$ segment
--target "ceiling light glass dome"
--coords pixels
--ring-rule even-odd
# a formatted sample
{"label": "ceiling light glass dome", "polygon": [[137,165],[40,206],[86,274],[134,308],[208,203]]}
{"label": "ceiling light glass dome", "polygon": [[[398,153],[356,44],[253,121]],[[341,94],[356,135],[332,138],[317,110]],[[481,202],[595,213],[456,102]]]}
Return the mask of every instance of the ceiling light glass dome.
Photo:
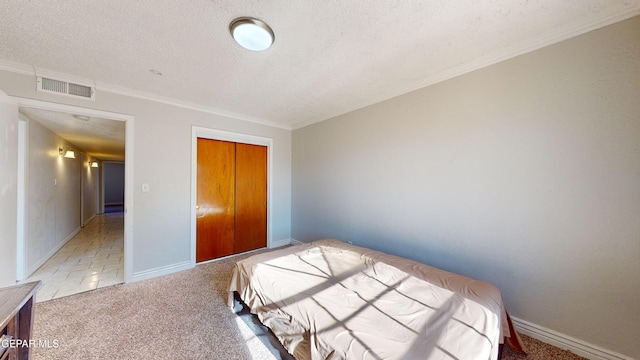
{"label": "ceiling light glass dome", "polygon": [[246,17],[242,17],[232,21],[229,28],[233,37],[238,44],[249,50],[256,51],[262,51],[268,49],[273,44],[275,37],[271,28],[264,22],[258,19]]}

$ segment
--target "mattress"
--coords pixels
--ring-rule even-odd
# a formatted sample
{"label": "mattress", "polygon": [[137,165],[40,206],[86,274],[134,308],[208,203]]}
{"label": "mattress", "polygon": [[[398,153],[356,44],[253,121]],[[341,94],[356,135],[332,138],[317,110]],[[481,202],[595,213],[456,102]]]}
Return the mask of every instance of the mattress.
{"label": "mattress", "polygon": [[243,301],[276,336],[288,351],[297,359],[498,359],[498,346],[505,338],[515,335],[498,289],[493,285],[402,258],[332,240],[321,240],[289,247],[252,256],[236,263],[230,280],[229,291],[229,305],[233,307],[233,292],[237,292]]}

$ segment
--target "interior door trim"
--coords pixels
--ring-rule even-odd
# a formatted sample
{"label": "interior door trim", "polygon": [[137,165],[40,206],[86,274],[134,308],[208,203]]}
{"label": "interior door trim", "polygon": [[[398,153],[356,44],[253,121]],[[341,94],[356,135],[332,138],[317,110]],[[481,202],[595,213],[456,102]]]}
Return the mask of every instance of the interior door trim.
{"label": "interior door trim", "polygon": [[[240,143],[265,146],[267,147],[267,247],[272,248],[272,228],[273,215],[272,193],[273,173],[272,169],[273,159],[273,139],[271,138],[245,134],[232,132],[210,128],[196,126],[192,126],[192,133],[191,170],[191,205],[190,212],[191,238],[190,261],[192,266],[196,266],[196,211],[197,199],[196,195],[197,185],[197,139],[202,138]],[[214,259],[213,261],[220,259]]]}
{"label": "interior door trim", "polygon": [[[134,171],[134,116],[130,115],[70,105],[56,103],[28,98],[16,97],[10,97],[21,107],[27,107],[44,110],[64,112],[93,117],[98,117],[125,122],[125,204],[124,227],[124,282],[128,283],[133,281],[133,269],[134,265],[133,244],[134,194]],[[24,226],[27,224],[24,223],[17,226]],[[24,246],[24,239],[23,242],[21,246]]]}

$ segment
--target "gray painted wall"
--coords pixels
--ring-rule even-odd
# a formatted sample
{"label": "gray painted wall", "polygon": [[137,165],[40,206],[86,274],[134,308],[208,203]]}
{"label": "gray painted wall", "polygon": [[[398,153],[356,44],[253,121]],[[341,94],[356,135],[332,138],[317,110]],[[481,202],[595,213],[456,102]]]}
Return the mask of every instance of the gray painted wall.
{"label": "gray painted wall", "polygon": [[124,163],[118,162],[103,162],[104,180],[104,189],[105,205],[115,205],[124,204],[125,180],[125,168]]}
{"label": "gray painted wall", "polygon": [[518,318],[634,358],[640,357],[640,126],[640,16],[468,74],[298,130],[293,131],[292,238],[305,242],[322,238],[335,238],[414,259],[494,283],[502,290],[508,310]]}
{"label": "gray painted wall", "polygon": [[[169,105],[97,90],[95,102],[35,92],[35,77],[0,70],[0,89],[9,95],[96,109],[135,116],[134,131],[133,166],[134,190],[133,234],[132,239],[133,275],[184,264],[190,260],[191,248],[190,217],[191,157],[191,136],[192,126],[196,126],[271,138],[273,139],[273,182],[272,186],[273,226],[271,230],[274,241],[285,241],[291,238],[291,131]],[[146,193],[141,192],[141,183],[149,183],[151,191]],[[7,151],[16,152],[12,144]]]}
{"label": "gray painted wall", "polygon": [[17,182],[18,160],[18,108],[8,97],[0,88],[0,287],[16,284],[16,263],[17,211]]}

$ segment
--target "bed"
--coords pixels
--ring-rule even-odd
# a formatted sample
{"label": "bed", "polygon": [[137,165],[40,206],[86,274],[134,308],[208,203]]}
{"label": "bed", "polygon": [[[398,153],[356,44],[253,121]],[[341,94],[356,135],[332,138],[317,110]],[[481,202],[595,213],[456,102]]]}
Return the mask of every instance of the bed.
{"label": "bed", "polygon": [[289,353],[299,360],[312,359],[498,359],[502,342],[524,351],[520,338],[514,329],[502,301],[500,291],[491,284],[445,271],[403,258],[329,239],[312,242],[254,255],[236,263],[229,284],[229,305],[233,306],[234,291],[238,293],[242,300],[265,326],[270,328]]}

